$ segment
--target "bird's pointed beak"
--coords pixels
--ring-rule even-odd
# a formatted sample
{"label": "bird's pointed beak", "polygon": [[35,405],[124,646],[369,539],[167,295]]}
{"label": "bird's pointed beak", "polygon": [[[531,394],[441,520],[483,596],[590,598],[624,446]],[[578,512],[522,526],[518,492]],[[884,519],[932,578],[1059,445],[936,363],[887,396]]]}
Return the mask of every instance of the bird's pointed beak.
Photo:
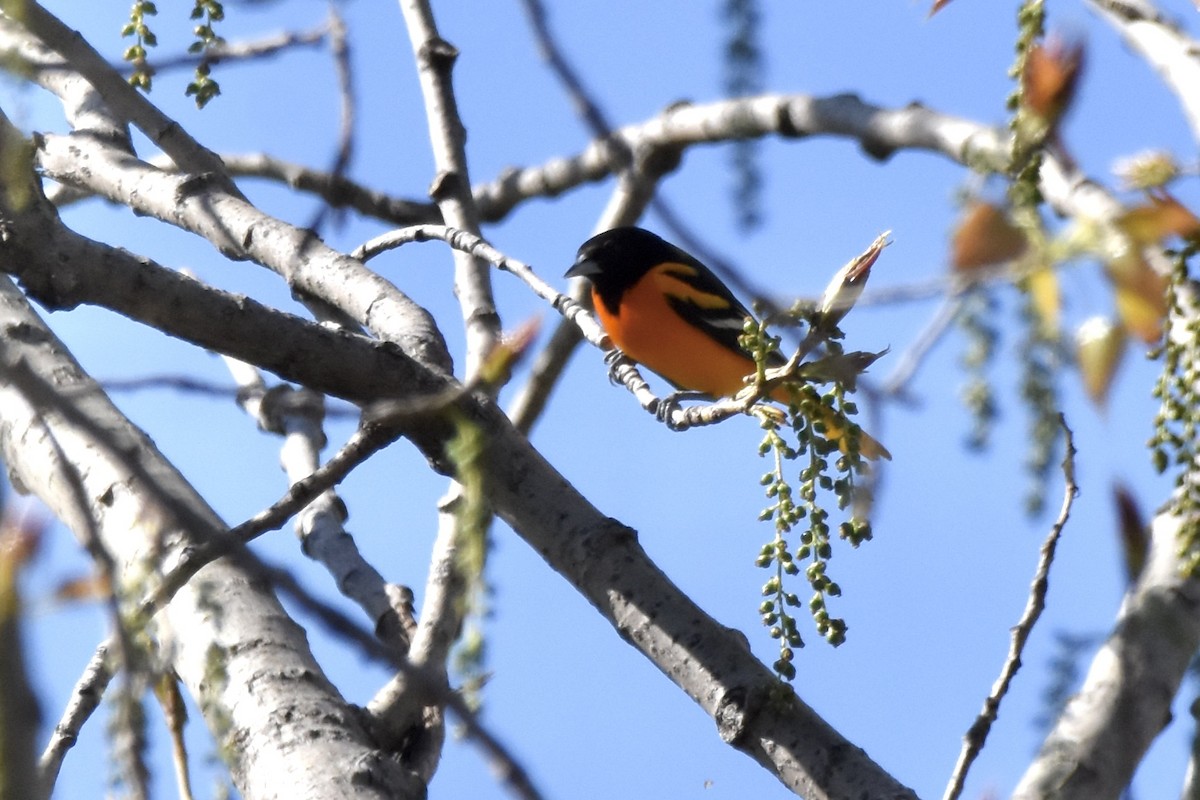
{"label": "bird's pointed beak", "polygon": [[599,273],[600,269],[599,265],[593,260],[586,258],[579,258],[563,276],[568,278],[581,277],[590,278]]}

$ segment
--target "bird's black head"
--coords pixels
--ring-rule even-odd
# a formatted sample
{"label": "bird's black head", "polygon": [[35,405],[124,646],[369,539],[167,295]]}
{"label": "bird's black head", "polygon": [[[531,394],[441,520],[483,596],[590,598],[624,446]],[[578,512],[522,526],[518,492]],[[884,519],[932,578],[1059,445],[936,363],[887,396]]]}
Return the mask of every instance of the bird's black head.
{"label": "bird's black head", "polygon": [[612,311],[619,305],[621,296],[654,266],[667,262],[688,263],[694,260],[683,251],[647,230],[636,227],[617,227],[601,233],[586,241],[579,249],[574,265],[565,273],[565,277],[586,277],[591,281],[597,294]]}

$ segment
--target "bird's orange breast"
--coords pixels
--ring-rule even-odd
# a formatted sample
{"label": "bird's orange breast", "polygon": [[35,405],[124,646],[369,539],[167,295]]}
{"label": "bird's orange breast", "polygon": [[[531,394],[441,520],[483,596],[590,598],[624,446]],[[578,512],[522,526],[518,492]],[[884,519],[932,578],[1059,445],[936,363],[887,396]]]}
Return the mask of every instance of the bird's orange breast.
{"label": "bird's orange breast", "polygon": [[737,393],[745,384],[744,379],[755,371],[754,362],[749,356],[735,353],[680,316],[667,301],[667,292],[686,297],[679,289],[681,282],[668,273],[650,271],[624,293],[615,314],[606,307],[593,289],[593,299],[597,316],[614,344],[631,358],[662,376],[679,388],[702,392],[715,397],[729,396]]}

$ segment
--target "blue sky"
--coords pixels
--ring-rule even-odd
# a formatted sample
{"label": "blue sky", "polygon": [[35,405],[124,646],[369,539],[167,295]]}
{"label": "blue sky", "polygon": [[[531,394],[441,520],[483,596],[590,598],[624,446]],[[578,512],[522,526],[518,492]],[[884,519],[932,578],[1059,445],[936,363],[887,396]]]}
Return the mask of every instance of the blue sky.
{"label": "blue sky", "polygon": [[[912,384],[913,406],[887,406],[877,433],[895,456],[883,478],[872,542],[855,551],[839,547],[829,568],[846,593],[833,610],[849,622],[848,643],[833,651],[800,620],[809,646],[798,655],[796,690],[830,722],[921,796],[940,796],[965,733],[999,670],[1053,513],[1032,520],[1021,512],[1026,418],[1017,396],[1015,293],[1001,290],[1002,353],[992,373],[1003,409],[990,450],[979,456],[962,447],[971,422],[958,401],[964,338],[952,333],[933,350]],[[550,797],[786,797],[786,789],[746,757],[722,744],[708,718],[614,632],[510,530],[497,524],[489,577],[493,588],[485,715]],[[659,425],[608,379],[598,351],[579,351],[532,438],[547,458],[607,514],[637,529],[643,545],[669,575],[722,623],[742,629],[764,660],[773,652],[756,612],[764,575],[752,562],[771,532],[755,521],[762,505],[756,425],[743,419],[680,435]],[[968,174],[937,156],[900,152],[884,164],[867,159],[852,141],[818,138],[762,142],[765,225],[749,235],[736,230],[725,148],[693,149],[661,191],[714,248],[780,297],[816,294],[835,270],[885,229],[894,240],[876,267],[872,289],[918,283],[946,273],[946,244]],[[850,92],[887,107],[916,102],[985,123],[1004,124],[1014,29],[1012,4],[958,0],[930,21],[924,3],[815,3],[762,1],[768,91],[822,95]],[[1149,392],[1157,367],[1132,346],[1104,414],[1087,404],[1074,372],[1061,376],[1065,411],[1076,436],[1082,489],[1052,571],[1049,604],[964,796],[1011,792],[1040,740],[1035,726],[1056,632],[1106,632],[1124,590],[1109,489],[1114,479],[1128,482],[1148,512],[1165,498],[1168,483],[1153,474],[1144,445],[1155,408]],[[517,1],[436,3],[442,34],[462,51],[455,74],[474,181],[581,150],[588,135],[537,54]],[[616,124],[641,122],[678,99],[705,101],[722,96],[720,3],[575,0],[550,4],[552,27]],[[327,53],[307,49],[265,64],[216,68],[224,94],[200,113],[182,95],[186,73],[160,75],[152,98],[218,153],[264,151],[320,168],[332,159],[337,127],[335,82]],[[1087,70],[1064,136],[1087,173],[1110,182],[1113,159],[1153,146],[1192,159],[1196,147],[1171,94],[1080,2],[1048,2],[1052,26],[1087,41]],[[408,39],[396,3],[358,0],[343,5],[352,39],[360,128],[351,176],[374,188],[420,198],[433,174]],[[232,525],[272,502],[284,489],[275,440],[256,431],[231,401],[145,391],[116,398]],[[388,579],[421,589],[443,482],[402,441],[350,477],[342,489],[359,546]],[[28,579],[30,656],[48,720],[53,720],[105,626],[98,610],[52,606],[49,587],[84,567],[67,533],[59,530]],[[183,372],[227,384],[219,359],[105,312],[81,308],[49,319],[90,373],[103,379]],[[87,235],[136,250],[220,286],[295,310],[281,281],[250,264],[226,262],[206,244],[160,224],[93,201],[66,211],[66,222]],[[609,183],[526,204],[484,235],[558,284],[605,203]],[[437,315],[460,363],[462,342],[446,250],[430,243],[372,264]],[[843,324],[851,348],[893,351],[871,370],[884,378],[936,308],[936,300],[857,310]],[[298,0],[247,6],[228,2],[224,35],[236,40],[320,23],[325,4]],[[1177,794],[1188,752],[1187,690],[1175,717],[1135,780],[1138,797]],[[471,745],[452,741],[429,793],[432,798],[504,795]],[[387,676],[314,628],[311,644],[348,699],[365,703]],[[124,4],[60,2],[45,3],[109,54],[118,54]],[[96,720],[65,764],[58,797],[101,797],[102,728]],[[1063,270],[1067,325],[1112,309],[1096,264],[1078,263]],[[5,82],[0,95],[7,114],[29,129],[64,130],[61,115],[42,94]],[[538,316],[548,332],[557,318],[520,283],[501,273],[495,285],[506,329]],[[301,556],[293,535],[278,531],[255,546],[270,559],[291,566],[320,596],[337,597],[329,579]],[[244,188],[264,209],[303,225],[318,202],[258,181]],[[187,46],[187,11],[162,2],[155,28],[166,55]],[[350,216],[324,238],[347,252],[384,228]],[[191,746],[201,762],[214,748],[195,722]],[[1163,7],[1197,28],[1193,6],[1178,0]],[[1048,508],[1057,511],[1063,483],[1056,472],[1047,487]],[[344,421],[330,426],[330,441],[341,443],[352,429]],[[164,797],[173,791],[164,761],[158,772]],[[1195,207],[1194,179],[1178,192]]]}

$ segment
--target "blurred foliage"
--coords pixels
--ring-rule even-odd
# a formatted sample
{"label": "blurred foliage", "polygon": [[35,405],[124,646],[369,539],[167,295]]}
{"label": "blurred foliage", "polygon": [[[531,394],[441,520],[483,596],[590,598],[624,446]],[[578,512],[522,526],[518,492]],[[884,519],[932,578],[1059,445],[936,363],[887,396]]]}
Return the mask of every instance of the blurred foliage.
{"label": "blurred foliage", "polygon": [[1056,631],[1054,635],[1054,653],[1047,667],[1049,681],[1041,693],[1041,709],[1033,722],[1038,731],[1044,733],[1050,730],[1058,719],[1070,698],[1078,688],[1082,677],[1081,663],[1102,640],[1101,636],[1094,634],[1076,634],[1064,631]]}
{"label": "blurred foliage", "polygon": [[460,691],[469,705],[476,708],[480,705],[480,691],[485,681],[486,640],[483,634],[482,623],[488,612],[487,598],[489,589],[485,576],[487,558],[491,545],[490,531],[491,515],[485,469],[482,464],[486,443],[479,426],[459,414],[454,413],[455,434],[447,446],[447,455],[452,464],[460,490],[451,509],[456,518],[453,567],[458,573],[456,583],[462,590],[456,599],[455,613],[460,621],[458,643],[454,655],[454,665],[462,681]]}
{"label": "blurred foliage", "polygon": [[978,451],[985,449],[989,443],[992,429],[999,414],[995,392],[987,371],[994,364],[1000,335],[998,318],[999,306],[993,292],[983,284],[968,286],[962,297],[962,305],[956,319],[967,341],[966,351],[960,356],[960,362],[966,373],[965,383],[961,391],[962,400],[972,420],[972,426],[966,440],[967,448]]}
{"label": "blurred foliage", "polygon": [[1045,507],[1045,490],[1061,450],[1062,432],[1058,421],[1061,407],[1058,384],[1063,359],[1061,342],[1057,328],[1050,328],[1044,325],[1035,308],[1032,297],[1027,294],[1021,318],[1025,323],[1024,334],[1019,347],[1019,357],[1021,369],[1020,394],[1030,416],[1030,426],[1025,465],[1030,478],[1025,500],[1026,511],[1031,515],[1041,514]]}
{"label": "blurred foliage", "polygon": [[[724,88],[727,96],[733,98],[757,94],[763,91],[765,59],[760,43],[761,13],[758,0],[725,0],[721,15],[728,32],[724,53]],[[734,141],[731,145],[732,151],[731,164],[734,178],[733,203],[739,226],[747,230],[757,227],[762,221],[761,195],[763,179],[760,165],[758,140],[747,138]]]}
{"label": "blurred foliage", "polygon": [[1169,292],[1168,334],[1163,347],[1164,367],[1154,391],[1160,405],[1149,444],[1155,468],[1160,472],[1174,471],[1176,488],[1169,505],[1181,522],[1179,547],[1184,571],[1193,576],[1200,570],[1200,480],[1197,469],[1197,458],[1200,454],[1197,442],[1200,422],[1200,286],[1189,277],[1189,259],[1197,252],[1198,246],[1193,244],[1176,254],[1174,273]]}
{"label": "blurred foliage", "polygon": [[18,800],[37,796],[36,741],[40,711],[26,667],[22,633],[22,610],[18,580],[21,570],[36,555],[43,531],[40,524],[26,524],[5,512],[0,520],[0,777],[0,798]]}

